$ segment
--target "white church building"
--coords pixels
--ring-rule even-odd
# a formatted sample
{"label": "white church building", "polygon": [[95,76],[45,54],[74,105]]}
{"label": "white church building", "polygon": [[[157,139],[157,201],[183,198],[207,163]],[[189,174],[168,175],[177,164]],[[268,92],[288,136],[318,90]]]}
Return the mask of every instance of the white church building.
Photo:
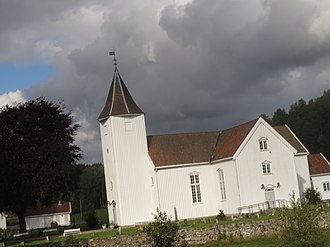
{"label": "white church building", "polygon": [[308,151],[290,129],[286,126],[271,127],[264,119],[259,118],[225,130],[220,131],[174,134],[147,136],[144,113],[133,100],[116,67],[107,99],[99,117],[107,193],[109,217],[110,222],[120,225],[132,225],[152,221],[158,209],[174,217],[176,214],[179,219],[193,218],[217,215],[220,209],[226,214],[236,214],[240,212],[254,211],[271,207],[281,206],[287,202],[293,192],[300,196],[307,187],[311,187],[308,159]]}

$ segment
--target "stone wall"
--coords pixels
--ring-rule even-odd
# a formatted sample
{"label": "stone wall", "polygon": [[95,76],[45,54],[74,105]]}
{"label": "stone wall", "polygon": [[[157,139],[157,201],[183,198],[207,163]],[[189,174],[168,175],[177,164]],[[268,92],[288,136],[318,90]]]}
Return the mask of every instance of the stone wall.
{"label": "stone wall", "polygon": [[[183,228],[179,230],[179,236],[180,240],[178,245],[182,246],[187,244],[192,245],[206,243],[211,241],[215,241],[219,238],[246,238],[267,235],[272,235],[278,233],[281,227],[281,220],[269,219],[271,220],[241,222],[235,222],[228,224],[202,228]],[[134,246],[147,247],[151,246],[151,242],[148,239],[145,233],[141,233],[133,235],[120,235],[113,237],[85,240],[78,241],[70,240],[60,244],[60,246],[74,247],[76,246],[83,247],[114,247],[120,246],[125,247]],[[322,212],[320,216],[320,224],[322,228],[330,227],[330,214]],[[50,245],[53,246],[59,246],[59,245]]]}

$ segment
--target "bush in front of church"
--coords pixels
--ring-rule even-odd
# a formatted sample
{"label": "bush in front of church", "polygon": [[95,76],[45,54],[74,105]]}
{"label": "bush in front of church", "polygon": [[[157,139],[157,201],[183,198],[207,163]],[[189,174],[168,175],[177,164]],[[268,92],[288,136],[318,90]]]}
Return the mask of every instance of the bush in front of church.
{"label": "bush in front of church", "polygon": [[292,194],[290,202],[290,207],[283,210],[281,215],[283,220],[282,233],[280,236],[278,246],[285,247],[325,247],[329,246],[328,241],[324,236],[318,223],[319,219],[318,217],[319,213],[316,207],[309,203],[306,198],[296,199],[294,194]]}
{"label": "bush in front of church", "polygon": [[171,221],[171,217],[169,217],[166,213],[159,210],[158,209],[157,213],[154,218],[154,222],[151,223],[145,227],[144,226],[144,230],[151,239],[154,247],[173,247],[178,237],[178,233],[179,227],[176,222]]}

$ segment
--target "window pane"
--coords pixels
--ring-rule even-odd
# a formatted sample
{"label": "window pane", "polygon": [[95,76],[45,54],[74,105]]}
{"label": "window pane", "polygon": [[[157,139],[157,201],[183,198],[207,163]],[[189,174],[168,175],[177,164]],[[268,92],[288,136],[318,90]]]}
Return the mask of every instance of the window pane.
{"label": "window pane", "polygon": [[259,144],[260,150],[263,150],[263,145],[262,141],[259,141]]}
{"label": "window pane", "polygon": [[199,175],[195,175],[195,181],[197,185],[199,182]]}
{"label": "window pane", "polygon": [[192,174],[190,177],[191,184],[194,184],[195,183],[194,178],[194,176]]}
{"label": "window pane", "polygon": [[219,176],[220,191],[221,195],[221,200],[226,200],[226,196],[225,187],[224,179],[223,170],[218,170]]}
{"label": "window pane", "polygon": [[267,148],[267,142],[266,140],[263,142],[264,146],[265,151]]}
{"label": "window pane", "polygon": [[198,185],[200,184],[196,185],[197,192],[197,196],[198,202],[201,202],[201,196],[200,185]]}

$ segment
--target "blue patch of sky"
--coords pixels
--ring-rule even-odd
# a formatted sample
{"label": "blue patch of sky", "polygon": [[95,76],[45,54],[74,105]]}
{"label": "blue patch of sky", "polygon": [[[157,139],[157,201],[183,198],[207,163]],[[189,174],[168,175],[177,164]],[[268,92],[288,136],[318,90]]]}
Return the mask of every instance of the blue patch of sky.
{"label": "blue patch of sky", "polygon": [[6,63],[0,63],[0,94],[6,93],[12,91],[20,90],[28,88],[34,84],[35,84],[46,79],[54,74],[54,71],[52,66],[48,64],[38,64],[19,66],[14,65],[16,64]]}

